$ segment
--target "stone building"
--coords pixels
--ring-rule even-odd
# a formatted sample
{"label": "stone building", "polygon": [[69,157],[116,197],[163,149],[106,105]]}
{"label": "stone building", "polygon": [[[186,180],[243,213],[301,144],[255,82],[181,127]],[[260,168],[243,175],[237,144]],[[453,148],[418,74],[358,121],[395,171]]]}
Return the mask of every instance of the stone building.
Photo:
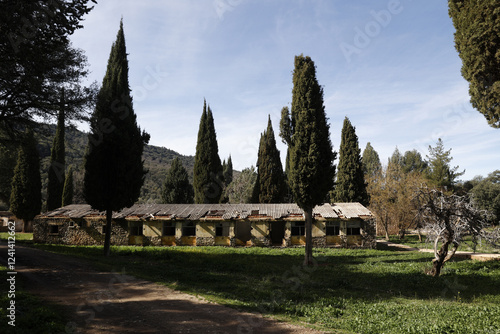
{"label": "stone building", "polygon": [[[233,246],[279,246],[284,247],[305,245],[305,223],[303,211],[295,204],[137,204],[113,214],[111,241],[112,245],[131,245],[200,246],[204,245]],[[375,248],[375,219],[371,212],[359,203],[328,203],[316,207],[313,211],[314,218],[312,231],[313,247],[348,247]],[[99,245],[104,243],[105,227],[105,214],[91,209],[90,205],[70,205],[40,215],[34,220],[34,242],[79,245]]]}

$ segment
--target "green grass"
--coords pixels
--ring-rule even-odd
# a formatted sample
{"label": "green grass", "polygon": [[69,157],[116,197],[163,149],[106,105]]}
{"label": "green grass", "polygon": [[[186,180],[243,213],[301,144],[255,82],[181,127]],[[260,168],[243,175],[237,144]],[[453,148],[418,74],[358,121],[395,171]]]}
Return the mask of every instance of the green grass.
{"label": "green grass", "polygon": [[170,286],[182,291],[203,296],[211,300],[243,310],[258,312],[288,321],[307,322],[322,330],[345,333],[500,333],[500,261],[484,262],[463,261],[447,263],[441,277],[434,278],[425,274],[431,263],[432,254],[375,250],[315,249],[314,255],[318,262],[316,266],[309,268],[301,267],[304,248],[273,249],[269,248],[180,247],[112,247],[112,255],[108,258],[102,257],[102,247],[83,247],[52,245],[35,245],[46,250],[81,257],[92,261],[99,269],[120,271]]}
{"label": "green grass", "polygon": [[[32,241],[33,239],[33,233],[26,233],[16,232],[15,237],[16,241]],[[0,232],[0,240],[8,240],[9,235],[10,236],[8,232]]]}
{"label": "green grass", "polygon": [[[42,334],[49,333],[65,333],[67,319],[64,312],[60,306],[49,304],[32,295],[25,292],[24,285],[22,278],[19,274],[16,275],[15,284],[15,296],[10,297],[8,293],[10,290],[10,285],[7,279],[10,275],[7,275],[7,268],[0,265],[0,290],[2,293],[0,295],[0,333],[18,333],[22,334],[29,333],[38,333]],[[16,314],[15,315],[15,327],[7,323],[12,320],[6,317],[11,313],[7,309],[10,305],[11,300],[15,301]]]}

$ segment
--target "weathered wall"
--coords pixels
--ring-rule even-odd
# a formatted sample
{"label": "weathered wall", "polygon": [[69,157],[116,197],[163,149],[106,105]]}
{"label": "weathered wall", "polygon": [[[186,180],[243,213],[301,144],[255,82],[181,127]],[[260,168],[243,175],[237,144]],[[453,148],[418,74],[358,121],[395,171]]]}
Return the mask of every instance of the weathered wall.
{"label": "weathered wall", "polygon": [[[92,219],[88,220],[84,219],[73,220],[69,219],[55,219],[45,219],[41,222],[35,219],[33,230],[33,238],[35,242],[76,245],[104,245],[104,240],[103,227],[106,223],[104,219]],[[129,241],[128,225],[126,221],[115,222],[115,220],[112,225],[111,238],[111,244],[116,245],[127,245]],[[50,233],[51,225],[58,226],[58,234]]]}
{"label": "weathered wall", "polygon": [[[223,237],[216,237],[215,234],[217,221],[203,221],[196,225],[196,236],[190,237],[182,236],[182,221],[175,222],[175,236],[163,236],[163,221],[143,221],[143,236],[138,236],[131,238],[129,234],[131,222],[123,220],[114,221],[112,225],[111,244],[116,245],[126,245],[130,244],[159,246],[192,245],[207,246],[212,245],[237,246],[245,245],[264,246],[271,246],[269,225],[273,222],[265,221],[229,221],[223,222]],[[103,245],[104,241],[103,227],[105,223],[105,219],[88,219],[36,218],[34,226],[34,242],[80,245]],[[313,225],[313,247],[319,247],[340,246],[347,247],[375,248],[376,244],[375,233],[375,219],[365,220],[358,219],[349,221],[359,223],[362,235],[356,236],[347,236],[347,220],[340,221],[340,236],[326,236],[326,221],[322,220],[315,221]],[[292,243],[291,228],[291,222],[287,221],[285,226],[283,246],[301,245],[300,241]],[[50,234],[51,225],[58,225],[58,234]],[[243,237],[248,233],[249,240],[239,240],[238,236]]]}

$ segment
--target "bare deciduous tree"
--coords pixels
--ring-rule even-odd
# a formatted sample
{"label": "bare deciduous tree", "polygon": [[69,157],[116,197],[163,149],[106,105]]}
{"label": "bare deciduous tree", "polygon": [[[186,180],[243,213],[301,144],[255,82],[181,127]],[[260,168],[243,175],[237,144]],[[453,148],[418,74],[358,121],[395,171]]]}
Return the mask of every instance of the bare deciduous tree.
{"label": "bare deciduous tree", "polygon": [[[452,258],[466,235],[472,235],[474,240],[479,236],[483,236],[492,240],[493,234],[486,234],[484,229],[487,225],[486,212],[475,207],[469,197],[470,196],[447,195],[440,191],[434,189],[424,188],[420,188],[416,193],[415,200],[417,201],[419,208],[417,216],[423,224],[424,230],[429,238],[434,241],[434,252],[433,267],[430,273],[433,276],[439,276],[443,265]],[[438,251],[439,242],[442,242],[441,246]]]}

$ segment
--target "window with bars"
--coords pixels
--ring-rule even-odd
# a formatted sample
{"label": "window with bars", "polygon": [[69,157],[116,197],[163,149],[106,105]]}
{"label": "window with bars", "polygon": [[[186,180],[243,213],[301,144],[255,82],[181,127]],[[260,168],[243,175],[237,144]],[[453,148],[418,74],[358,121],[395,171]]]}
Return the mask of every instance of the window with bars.
{"label": "window with bars", "polygon": [[292,222],[291,229],[291,235],[294,236],[304,236],[305,234],[305,222]]}
{"label": "window with bars", "polygon": [[336,236],[340,235],[340,222],[327,222],[326,225],[326,235],[331,236]]}
{"label": "window with bars", "polygon": [[142,236],[143,234],[143,224],[141,223],[131,223],[130,230],[130,235],[135,236]]}
{"label": "window with bars", "polygon": [[348,223],[347,226],[347,235],[360,235],[361,233],[360,225],[359,222],[355,222],[351,223]]}

